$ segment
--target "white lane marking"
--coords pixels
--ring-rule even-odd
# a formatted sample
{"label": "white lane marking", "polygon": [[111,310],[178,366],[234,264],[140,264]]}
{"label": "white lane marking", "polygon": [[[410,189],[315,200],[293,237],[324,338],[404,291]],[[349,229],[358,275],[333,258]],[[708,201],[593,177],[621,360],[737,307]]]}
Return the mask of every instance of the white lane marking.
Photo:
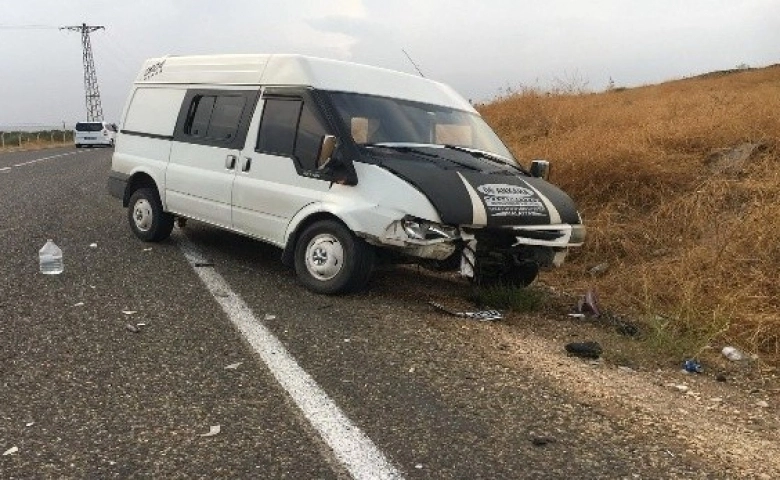
{"label": "white lane marking", "polygon": [[[77,154],[82,152],[70,152],[67,153],[56,155],[41,158],[21,163],[13,165],[13,167],[19,167],[28,165],[52,159]],[[7,169],[11,167],[6,167]]]}
{"label": "white lane marking", "polygon": [[4,168],[0,168],[0,171],[4,171],[11,170],[12,167],[2,167]]}
{"label": "white lane marking", "polygon": [[208,263],[194,245],[183,235],[179,235],[179,246],[187,260],[231,321],[236,326],[307,419],[320,435],[355,480],[381,479],[403,479],[402,475],[365,434],[354,425],[318,385],[310,375],[303,370],[275,336],[253,313],[246,303],[234,292],[220,274],[211,267],[195,267]]}

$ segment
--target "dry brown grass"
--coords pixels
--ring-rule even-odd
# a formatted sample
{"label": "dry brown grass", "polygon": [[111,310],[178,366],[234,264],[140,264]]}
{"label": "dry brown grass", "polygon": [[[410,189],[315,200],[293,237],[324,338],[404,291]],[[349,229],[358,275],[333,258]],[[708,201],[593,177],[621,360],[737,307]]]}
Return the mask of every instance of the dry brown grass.
{"label": "dry brown grass", "polygon": [[[504,97],[479,109],[519,159],[547,158],[554,163],[553,180],[577,201],[589,230],[587,242],[554,277],[573,290],[595,285],[607,309],[632,313],[663,329],[670,339],[694,336],[700,346],[716,337],[756,351],[780,354],[780,304],[777,277],[780,261],[780,66],[681,80],[658,85],[593,94],[546,94],[531,90]],[[750,142],[765,145],[741,168],[715,173],[710,164],[715,150],[735,147]],[[612,266],[605,275],[593,279],[586,269],[604,261]]]}

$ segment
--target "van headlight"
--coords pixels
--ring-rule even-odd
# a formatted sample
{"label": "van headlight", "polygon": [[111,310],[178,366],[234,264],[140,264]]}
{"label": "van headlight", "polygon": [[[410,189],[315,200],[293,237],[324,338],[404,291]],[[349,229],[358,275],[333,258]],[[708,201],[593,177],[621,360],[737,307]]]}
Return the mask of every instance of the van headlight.
{"label": "van headlight", "polygon": [[452,239],[458,237],[458,231],[457,227],[431,222],[413,217],[406,217],[400,221],[405,233],[412,239],[421,240]]}

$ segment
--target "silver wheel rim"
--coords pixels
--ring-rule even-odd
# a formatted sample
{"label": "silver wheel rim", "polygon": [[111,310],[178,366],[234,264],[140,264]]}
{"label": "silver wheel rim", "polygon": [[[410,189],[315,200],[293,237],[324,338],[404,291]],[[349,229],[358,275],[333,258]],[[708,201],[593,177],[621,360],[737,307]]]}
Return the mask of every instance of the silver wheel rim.
{"label": "silver wheel rim", "polygon": [[330,234],[319,234],[310,241],[307,247],[305,261],[306,267],[311,276],[320,281],[326,281],[335,277],[341,270],[343,266],[344,252],[343,247],[337,238]]}
{"label": "silver wheel rim", "polygon": [[144,232],[149,231],[152,225],[153,217],[152,208],[150,202],[145,199],[140,199],[134,204],[132,217],[135,225],[138,230]]}

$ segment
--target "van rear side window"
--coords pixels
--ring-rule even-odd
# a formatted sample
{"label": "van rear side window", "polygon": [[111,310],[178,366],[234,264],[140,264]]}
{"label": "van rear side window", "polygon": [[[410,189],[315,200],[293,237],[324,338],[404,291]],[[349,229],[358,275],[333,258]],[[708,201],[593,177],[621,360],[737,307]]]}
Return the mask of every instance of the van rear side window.
{"label": "van rear side window", "polygon": [[198,95],[192,98],[184,129],[186,135],[222,141],[231,141],[235,136],[239,126],[246,100],[244,96],[224,96]]}
{"label": "van rear side window", "polygon": [[100,132],[103,128],[103,124],[100,122],[80,122],[75,125],[75,130],[81,132]]}

